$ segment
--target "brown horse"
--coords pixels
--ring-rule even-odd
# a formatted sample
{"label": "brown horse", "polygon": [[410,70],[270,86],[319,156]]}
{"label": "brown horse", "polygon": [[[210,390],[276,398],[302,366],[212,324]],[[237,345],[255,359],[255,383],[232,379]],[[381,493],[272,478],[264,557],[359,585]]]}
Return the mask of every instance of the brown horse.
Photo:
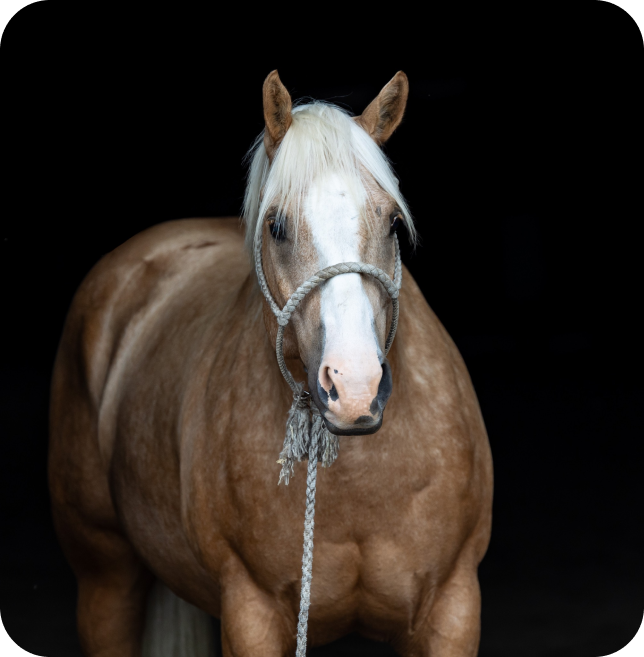
{"label": "brown horse", "polygon": [[[297,464],[289,486],[277,485],[285,419],[293,396],[275,363],[276,320],[259,288],[237,219],[194,219],[164,223],[142,232],[103,258],[82,283],[68,315],[55,366],[52,390],[49,478],[58,537],[78,579],[78,632],[86,656],[206,655],[210,652],[208,615],[221,618],[223,655],[236,657],[279,656],[294,653],[300,586],[306,467]],[[473,656],[477,653],[480,629],[480,595],[476,569],[487,548],[491,528],[492,468],[488,441],[476,397],[460,354],[408,273],[404,269],[397,336],[386,360],[383,348],[392,316],[389,298],[377,280],[354,272],[334,277],[306,296],[285,332],[284,355],[295,380],[305,382],[329,430],[341,437],[338,461],[319,473],[308,644],[321,645],[353,631],[392,644],[400,654],[438,657]],[[404,222],[413,240],[413,223],[381,147],[401,121],[408,94],[407,77],[400,71],[358,118],[324,102],[292,107],[288,93],[274,71],[264,83],[265,132],[254,148],[245,205],[247,244],[261,231],[263,268],[272,295],[281,306],[301,283],[319,269],[344,261],[369,262],[394,276],[394,232]]]}

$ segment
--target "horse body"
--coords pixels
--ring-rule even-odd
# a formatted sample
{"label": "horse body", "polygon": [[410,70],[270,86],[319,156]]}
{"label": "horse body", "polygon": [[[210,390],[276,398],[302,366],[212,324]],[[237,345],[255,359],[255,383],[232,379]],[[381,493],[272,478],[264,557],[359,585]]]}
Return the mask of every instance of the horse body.
{"label": "horse body", "polygon": [[[224,655],[282,655],[294,651],[299,598],[306,469],[300,465],[288,486],[277,486],[277,465],[291,393],[278,370],[266,306],[252,273],[237,219],[171,221],[137,235],[103,259],[85,279],[70,309],[55,368],[52,392],[50,482],[56,527],[79,582],[78,628],[86,655],[139,655],[146,596],[154,577],[183,599],[221,620]],[[385,423],[376,435],[342,437],[337,463],[319,472],[309,644],[323,644],[352,631],[392,643],[403,654],[439,657],[475,654],[478,646],[480,599],[476,570],[489,542],[492,486],[491,459],[485,429],[470,379],[456,348],[405,269],[397,337],[389,355],[394,382]],[[300,359],[292,357],[286,362],[297,380],[307,379]]]}

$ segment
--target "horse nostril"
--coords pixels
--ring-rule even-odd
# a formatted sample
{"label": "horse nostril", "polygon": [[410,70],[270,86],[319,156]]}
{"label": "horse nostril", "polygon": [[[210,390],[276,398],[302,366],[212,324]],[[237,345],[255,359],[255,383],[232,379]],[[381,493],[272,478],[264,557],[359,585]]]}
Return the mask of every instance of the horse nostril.
{"label": "horse nostril", "polygon": [[333,384],[329,392],[329,395],[332,401],[336,402],[339,398],[335,385]]}
{"label": "horse nostril", "polygon": [[391,368],[386,358],[382,364],[382,377],[379,384],[377,397],[372,402],[372,409],[375,401],[380,410],[384,410],[392,391],[392,377]]}
{"label": "horse nostril", "polygon": [[370,406],[370,413],[375,416],[379,411],[380,410],[380,406],[378,398],[378,396],[377,396],[373,398],[373,399]]}
{"label": "horse nostril", "polygon": [[323,405],[328,408],[328,394],[327,392],[319,380],[317,382],[317,390],[319,398]]}
{"label": "horse nostril", "polygon": [[319,384],[326,390],[330,389],[333,385],[333,381],[330,375],[330,367],[324,367],[320,372],[319,380]]}

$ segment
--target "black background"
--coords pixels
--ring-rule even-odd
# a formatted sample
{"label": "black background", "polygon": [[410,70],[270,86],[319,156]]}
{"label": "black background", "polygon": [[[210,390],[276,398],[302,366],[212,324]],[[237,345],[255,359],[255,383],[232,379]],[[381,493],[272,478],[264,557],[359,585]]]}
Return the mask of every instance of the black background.
{"label": "black background", "polygon": [[[593,657],[617,651],[637,632],[644,607],[642,444],[644,421],[641,307],[642,135],[644,51],[638,27],[621,9],[604,2],[498,5],[412,15],[392,6],[382,16],[363,5],[363,20],[348,24],[339,6],[306,18],[303,7],[281,6],[251,26],[252,10],[234,19],[222,9],[138,13],[99,2],[73,6],[48,1],[28,6],[12,19],[3,36],[0,57],[4,133],[2,143],[2,384],[0,609],[6,630],[25,649],[47,656],[79,655],[74,632],[74,581],[55,540],[49,514],[46,478],[48,385],[57,342],[74,291],[95,261],[138,231],[164,220],[193,216],[237,215],[245,182],[241,158],[263,126],[260,85],[274,67],[293,96],[328,99],[359,113],[399,68],[409,75],[411,90],[406,119],[387,146],[423,240],[415,254],[406,248],[403,258],[464,355],[480,399],[495,459],[494,529],[490,549],[480,569],[483,598],[482,657],[540,656]],[[388,649],[350,638],[316,654],[390,654]]]}

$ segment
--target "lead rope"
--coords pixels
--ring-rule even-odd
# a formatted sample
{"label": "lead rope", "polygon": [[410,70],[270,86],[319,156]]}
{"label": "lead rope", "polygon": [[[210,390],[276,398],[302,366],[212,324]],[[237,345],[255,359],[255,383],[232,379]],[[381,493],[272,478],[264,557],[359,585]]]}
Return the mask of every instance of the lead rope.
{"label": "lead rope", "polygon": [[310,602],[312,575],[313,543],[316,488],[317,472],[317,449],[318,437],[315,433],[312,437],[307,470],[306,505],[304,528],[304,540],[302,564],[302,573],[300,607],[297,632],[297,640],[296,657],[306,657],[308,619]]}
{"label": "lead rope", "polygon": [[262,226],[256,234],[254,249],[255,267],[260,287],[278,322],[276,345],[277,362],[281,372],[293,392],[293,402],[288,414],[284,443],[278,462],[282,465],[278,485],[284,479],[287,486],[294,470],[294,462],[308,458],[300,607],[298,622],[296,657],[305,657],[312,576],[313,544],[317,466],[319,459],[324,467],[329,467],[337,458],[339,443],[338,437],[328,431],[316,406],[311,403],[310,393],[304,390],[303,384],[296,382],[286,365],[283,353],[283,343],[284,331],[293,313],[306,295],[327,280],[335,276],[347,273],[367,274],[379,280],[392,300],[392,322],[385,345],[385,357],[389,351],[397,330],[399,311],[399,292],[402,282],[402,266],[397,236],[394,232],[395,254],[394,280],[388,274],[375,266],[356,262],[345,262],[322,269],[298,287],[281,310],[273,298],[264,275],[262,263]]}

